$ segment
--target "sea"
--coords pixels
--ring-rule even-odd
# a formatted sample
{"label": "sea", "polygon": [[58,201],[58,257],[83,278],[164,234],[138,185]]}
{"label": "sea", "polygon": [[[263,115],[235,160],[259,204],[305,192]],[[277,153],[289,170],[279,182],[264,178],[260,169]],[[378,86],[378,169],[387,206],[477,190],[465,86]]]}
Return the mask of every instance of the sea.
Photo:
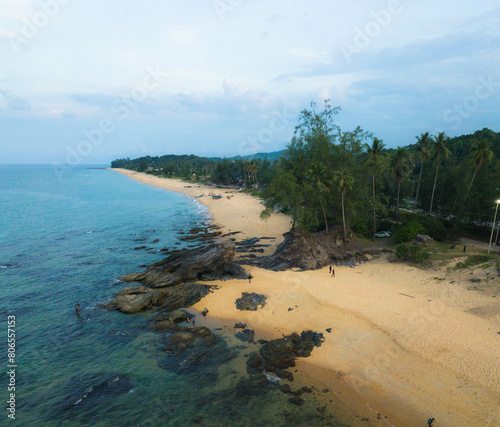
{"label": "sea", "polygon": [[[232,328],[212,322],[209,326],[214,330],[222,356],[214,362],[194,370],[173,369],[166,359],[161,333],[151,331],[146,326],[158,313],[152,310],[130,315],[102,308],[116,292],[131,284],[124,284],[118,278],[124,274],[141,271],[146,265],[164,258],[163,249],[189,248],[193,241],[183,238],[188,230],[207,226],[211,220],[206,207],[187,196],[140,183],[101,165],[84,165],[66,168],[62,174],[50,165],[0,165],[0,350],[3,375],[0,387],[2,406],[0,425],[19,426],[165,426],[356,425],[357,417],[339,403],[321,400],[321,390],[307,396],[305,404],[299,407],[288,402],[291,396],[273,387],[264,393],[247,386],[246,360],[257,345],[236,340]],[[187,308],[200,319],[197,325],[204,325],[202,316]],[[77,314],[74,307],[78,301],[82,311]]]}

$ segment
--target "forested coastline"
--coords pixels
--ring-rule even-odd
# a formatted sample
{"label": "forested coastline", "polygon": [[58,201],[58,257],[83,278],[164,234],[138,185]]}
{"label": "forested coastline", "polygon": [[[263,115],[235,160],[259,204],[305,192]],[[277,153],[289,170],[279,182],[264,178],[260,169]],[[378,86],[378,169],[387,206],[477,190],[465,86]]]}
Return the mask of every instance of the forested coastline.
{"label": "forested coastline", "polygon": [[263,154],[249,158],[220,159],[199,157],[194,155],[149,157],[134,159],[119,159],[112,162],[112,167],[136,170],[161,176],[182,178],[191,181],[235,186],[254,189],[264,201],[265,208],[261,215],[264,219],[278,210],[291,216],[293,227],[313,232],[341,225],[346,238],[350,231],[369,237],[381,229],[398,229],[401,222],[418,219],[420,223],[427,223],[426,231],[439,239],[465,232],[485,235],[493,220],[495,202],[500,196],[500,134],[488,129],[479,130],[472,134],[449,139],[444,132],[432,136],[424,128],[413,143],[390,149],[372,133],[361,129],[343,130],[337,125],[336,117],[341,111],[340,107],[332,107],[328,100],[320,109],[314,103],[300,113],[293,137],[286,150],[278,155],[269,154],[271,160]]}

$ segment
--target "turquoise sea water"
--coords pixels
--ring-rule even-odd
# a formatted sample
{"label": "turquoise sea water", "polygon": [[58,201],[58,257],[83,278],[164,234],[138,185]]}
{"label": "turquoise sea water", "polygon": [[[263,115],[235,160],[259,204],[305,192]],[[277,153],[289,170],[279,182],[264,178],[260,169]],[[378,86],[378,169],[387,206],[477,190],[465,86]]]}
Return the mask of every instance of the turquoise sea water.
{"label": "turquoise sea water", "polygon": [[[154,314],[149,312],[133,315],[104,310],[98,306],[126,285],[115,279],[124,274],[141,270],[140,266],[164,258],[159,249],[186,247],[187,243],[180,240],[181,233],[194,227],[205,225],[209,219],[205,208],[191,198],[139,183],[113,171],[80,167],[60,177],[48,166],[0,166],[0,300],[2,369],[7,369],[7,316],[16,316],[16,421],[9,420],[3,408],[0,425],[47,426],[131,425],[136,426],[193,425],[341,425],[320,419],[315,406],[296,408],[287,406],[287,395],[273,389],[263,397],[235,390],[238,382],[246,377],[245,358],[256,347],[234,341],[234,331],[221,330],[218,334],[221,353],[234,355],[230,361],[190,372],[177,372],[165,368],[161,334],[148,331],[145,326]],[[7,377],[2,377],[1,401],[7,400]],[[76,315],[74,305],[78,301],[82,309],[81,315]],[[133,250],[139,246],[147,246],[148,250]]]}

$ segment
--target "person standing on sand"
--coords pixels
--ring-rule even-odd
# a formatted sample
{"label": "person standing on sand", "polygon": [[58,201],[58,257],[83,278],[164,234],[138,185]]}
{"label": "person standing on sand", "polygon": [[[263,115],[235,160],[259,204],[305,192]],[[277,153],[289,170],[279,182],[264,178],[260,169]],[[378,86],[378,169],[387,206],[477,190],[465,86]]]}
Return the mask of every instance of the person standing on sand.
{"label": "person standing on sand", "polygon": [[431,427],[433,427],[433,424],[435,420],[435,418],[429,418],[428,422],[428,426]]}
{"label": "person standing on sand", "polygon": [[251,283],[251,279],[254,277],[250,274],[248,276],[249,283]]}
{"label": "person standing on sand", "polygon": [[329,268],[329,272],[331,275],[332,271],[332,265],[330,265]]}
{"label": "person standing on sand", "polygon": [[332,268],[331,274],[332,272],[332,277],[335,277],[335,270]]}

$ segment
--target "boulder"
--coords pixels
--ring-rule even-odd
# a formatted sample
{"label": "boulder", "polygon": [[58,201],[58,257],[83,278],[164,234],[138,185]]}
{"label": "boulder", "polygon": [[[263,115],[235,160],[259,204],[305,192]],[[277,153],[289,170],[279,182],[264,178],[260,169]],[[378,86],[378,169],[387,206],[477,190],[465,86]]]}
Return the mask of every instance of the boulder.
{"label": "boulder", "polygon": [[241,298],[236,299],[236,307],[240,310],[244,310],[255,311],[260,307],[261,308],[265,306],[266,302],[266,296],[254,293],[249,293],[243,292]]}
{"label": "boulder", "polygon": [[237,329],[245,329],[247,327],[246,323],[242,322],[238,322],[240,323],[235,323],[234,328]]}
{"label": "boulder", "polygon": [[249,329],[243,329],[245,330],[236,333],[235,336],[240,340],[244,342],[250,342],[250,343],[254,341],[254,338],[255,334],[253,330]]}

